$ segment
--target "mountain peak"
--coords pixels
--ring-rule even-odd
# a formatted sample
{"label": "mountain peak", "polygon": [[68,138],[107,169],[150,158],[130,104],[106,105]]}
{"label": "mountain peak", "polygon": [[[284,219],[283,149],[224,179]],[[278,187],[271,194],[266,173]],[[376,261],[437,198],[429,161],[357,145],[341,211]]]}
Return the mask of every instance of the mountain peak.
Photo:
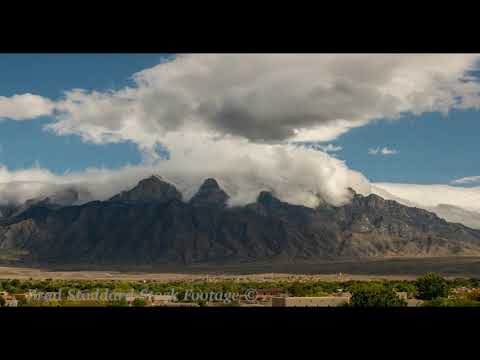
{"label": "mountain peak", "polygon": [[227,193],[221,189],[217,181],[212,178],[208,178],[203,182],[198,191],[192,198],[190,201],[191,204],[196,205],[218,205],[222,207],[225,207],[229,197]]}
{"label": "mountain peak", "polygon": [[150,177],[140,180],[138,184],[130,190],[121,192],[110,199],[110,201],[135,202],[167,202],[174,199],[181,200],[183,195],[171,184],[164,181],[161,177],[154,175],[150,176]]}
{"label": "mountain peak", "polygon": [[352,205],[356,208],[380,209],[382,209],[386,207],[388,203],[386,200],[381,197],[377,195],[372,193],[367,196],[364,196],[360,194],[355,194],[352,200]]}
{"label": "mountain peak", "polygon": [[349,194],[352,198],[357,195],[357,193],[352,187],[348,187],[347,190]]}
{"label": "mountain peak", "polygon": [[146,178],[143,179],[139,181],[139,184],[149,184],[147,183],[156,184],[166,183],[162,177],[157,175],[151,175],[150,177]]}
{"label": "mountain peak", "polygon": [[257,201],[259,203],[265,206],[269,207],[280,204],[281,202],[279,199],[274,196],[272,192],[268,191],[261,191],[258,196]]}
{"label": "mountain peak", "polygon": [[213,188],[220,189],[220,187],[217,181],[213,178],[207,178],[203,183],[201,186],[201,188]]}

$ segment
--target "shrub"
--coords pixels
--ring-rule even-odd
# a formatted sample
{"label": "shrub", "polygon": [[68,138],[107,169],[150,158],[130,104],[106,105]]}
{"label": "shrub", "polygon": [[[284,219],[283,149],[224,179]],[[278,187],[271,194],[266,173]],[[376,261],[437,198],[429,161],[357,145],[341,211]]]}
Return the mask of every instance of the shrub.
{"label": "shrub", "polygon": [[135,307],[144,307],[148,304],[147,303],[145,299],[137,298],[133,300],[132,305]]}
{"label": "shrub", "polygon": [[419,278],[416,280],[417,294],[417,298],[424,300],[432,300],[438,298],[447,297],[449,292],[449,288],[446,280],[442,277],[433,273],[429,273],[424,276]]}
{"label": "shrub", "polygon": [[352,292],[352,296],[350,306],[357,307],[397,307],[406,306],[407,302],[399,297],[394,290],[378,284],[372,285],[364,285],[356,287]]}

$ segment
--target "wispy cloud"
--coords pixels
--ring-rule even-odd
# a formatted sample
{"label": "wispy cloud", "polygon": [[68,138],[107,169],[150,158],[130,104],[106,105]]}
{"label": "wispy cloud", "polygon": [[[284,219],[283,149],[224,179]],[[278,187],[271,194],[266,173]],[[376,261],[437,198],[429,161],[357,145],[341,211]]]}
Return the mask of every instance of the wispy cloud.
{"label": "wispy cloud", "polygon": [[339,145],[332,144],[330,143],[326,145],[315,142],[293,142],[293,144],[298,144],[311,149],[324,151],[329,153],[334,152],[338,152],[344,149],[343,148],[343,147]]}
{"label": "wispy cloud", "polygon": [[399,153],[399,151],[394,149],[391,149],[387,147],[383,147],[383,148],[378,147],[376,148],[370,148],[367,152],[371,155],[394,155]]}
{"label": "wispy cloud", "polygon": [[451,180],[451,184],[465,184],[480,183],[480,176],[468,176],[470,177],[465,177],[453,180],[452,182]]}
{"label": "wispy cloud", "polygon": [[327,152],[337,152],[342,150],[343,148],[342,146],[331,144],[329,144],[325,146],[320,146],[320,148]]}

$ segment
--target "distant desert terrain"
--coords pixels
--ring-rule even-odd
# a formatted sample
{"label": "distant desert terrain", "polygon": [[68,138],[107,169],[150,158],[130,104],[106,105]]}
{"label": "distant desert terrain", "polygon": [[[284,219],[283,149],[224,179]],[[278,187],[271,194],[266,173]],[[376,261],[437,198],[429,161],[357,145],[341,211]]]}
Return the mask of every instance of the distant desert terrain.
{"label": "distant desert terrain", "polygon": [[64,265],[35,266],[0,264],[0,279],[67,279],[110,280],[122,280],[189,281],[217,280],[258,281],[283,280],[287,281],[318,280],[344,281],[352,280],[387,279],[413,279],[428,272],[435,272],[447,277],[480,278],[480,257],[453,257],[439,258],[386,258],[355,260],[325,261],[314,263],[292,264],[259,264],[213,265],[189,266],[182,267],[165,265],[150,267],[143,266],[133,267]]}

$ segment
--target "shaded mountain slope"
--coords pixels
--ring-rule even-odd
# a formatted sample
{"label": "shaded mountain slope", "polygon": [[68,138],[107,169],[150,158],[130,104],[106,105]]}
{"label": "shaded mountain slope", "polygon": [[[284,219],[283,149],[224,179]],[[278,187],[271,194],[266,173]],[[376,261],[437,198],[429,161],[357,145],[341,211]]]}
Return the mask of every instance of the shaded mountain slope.
{"label": "shaded mountain slope", "polygon": [[139,182],[137,186],[106,201],[93,201],[80,206],[50,207],[41,202],[16,215],[5,218],[0,222],[0,249],[15,249],[27,251],[29,255],[23,260],[83,263],[134,263],[141,264],[164,263],[213,263],[235,261],[258,261],[278,259],[288,262],[296,262],[344,257],[480,255],[480,232],[459,224],[449,223],[428,211],[402,205],[395,201],[385,200],[377,195],[363,196],[352,192],[352,202],[336,207],[323,202],[315,209],[283,202],[268,192],[261,192],[255,203],[236,207],[227,207],[228,196],[214,179],[207,179],[188,203],[183,201],[181,193],[172,185],[157,177],[150,177]]}

